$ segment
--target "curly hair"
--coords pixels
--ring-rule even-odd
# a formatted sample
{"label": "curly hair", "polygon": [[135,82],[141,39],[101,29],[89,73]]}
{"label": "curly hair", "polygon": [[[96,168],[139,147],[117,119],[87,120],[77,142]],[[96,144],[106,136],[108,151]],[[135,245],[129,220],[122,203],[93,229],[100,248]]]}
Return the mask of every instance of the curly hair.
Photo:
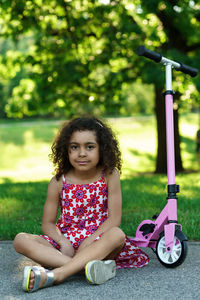
{"label": "curly hair", "polygon": [[84,131],[88,130],[90,131],[94,131],[96,134],[97,141],[99,145],[99,161],[98,165],[103,167],[102,168],[106,171],[112,172],[115,168],[121,173],[121,151],[120,153],[118,142],[113,132],[109,126],[100,120],[95,117],[80,117],[64,123],[60,131],[54,141],[51,148],[52,152],[50,155],[50,158],[53,162],[55,169],[55,175],[57,180],[63,175],[61,174],[65,174],[72,168],[69,158],[68,154],[69,142],[72,135],[75,131]]}

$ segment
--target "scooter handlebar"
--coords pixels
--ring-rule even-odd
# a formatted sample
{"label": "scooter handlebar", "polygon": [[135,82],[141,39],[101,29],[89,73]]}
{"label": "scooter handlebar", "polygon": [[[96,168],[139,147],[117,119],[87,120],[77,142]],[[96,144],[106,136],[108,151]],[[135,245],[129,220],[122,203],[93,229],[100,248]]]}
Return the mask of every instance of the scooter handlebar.
{"label": "scooter handlebar", "polygon": [[158,63],[162,61],[162,57],[164,62],[165,60],[165,63],[167,59],[169,61],[172,63],[181,65],[179,67],[175,67],[176,70],[179,71],[184,72],[182,73],[188,74],[192,77],[195,77],[198,73],[198,69],[194,68],[191,67],[180,62],[174,62],[165,58],[159,53],[152,51],[148,49],[143,46],[139,46],[136,53],[140,56],[145,56],[145,57],[153,60]]}
{"label": "scooter handlebar", "polygon": [[191,67],[180,62],[179,61],[180,67],[181,68],[174,68],[178,71],[180,71],[186,74],[188,74],[192,77],[193,77],[197,76],[198,72],[198,69],[194,68]]}
{"label": "scooter handlebar", "polygon": [[140,56],[144,56],[148,58],[153,60],[158,63],[159,62],[162,60],[162,55],[159,53],[157,53],[148,49],[143,46],[139,46],[137,50],[137,54]]}

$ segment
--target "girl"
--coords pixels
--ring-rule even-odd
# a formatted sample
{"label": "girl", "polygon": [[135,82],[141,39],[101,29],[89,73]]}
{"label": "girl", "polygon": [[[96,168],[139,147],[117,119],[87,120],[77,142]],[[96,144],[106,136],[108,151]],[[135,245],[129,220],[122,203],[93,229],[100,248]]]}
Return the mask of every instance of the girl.
{"label": "girl", "polygon": [[[55,167],[56,174],[51,180],[48,188],[47,197],[44,207],[44,211],[42,223],[42,228],[44,235],[39,236],[26,233],[20,233],[15,237],[14,244],[15,250],[35,261],[43,267],[33,266],[28,266],[24,268],[23,290],[30,292],[45,287],[63,282],[68,277],[85,269],[86,279],[93,284],[101,284],[115,276],[116,268],[124,268],[141,267],[147,264],[149,260],[148,256],[134,245],[130,239],[119,229],[121,218],[121,193],[119,173],[121,169],[121,155],[118,147],[118,143],[111,129],[98,119],[93,117],[84,117],[74,119],[64,125],[53,144],[51,157]],[[55,225],[59,205],[61,209],[60,217]],[[52,270],[44,269],[44,267]]]}

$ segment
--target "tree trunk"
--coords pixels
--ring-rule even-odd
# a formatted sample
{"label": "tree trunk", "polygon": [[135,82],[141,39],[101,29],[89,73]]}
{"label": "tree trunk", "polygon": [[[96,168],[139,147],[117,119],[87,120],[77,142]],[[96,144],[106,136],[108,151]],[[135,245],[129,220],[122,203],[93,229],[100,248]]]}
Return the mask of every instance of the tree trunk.
{"label": "tree trunk", "polygon": [[[162,90],[156,87],[155,88],[155,109],[157,124],[157,153],[156,168],[155,173],[167,173],[167,164],[166,143],[166,137],[165,108],[165,104],[164,97],[162,93]],[[175,110],[174,111],[174,126],[175,148],[175,166],[176,172],[182,172],[183,170],[181,155],[180,150],[180,142],[178,115],[178,109],[177,109]]]}

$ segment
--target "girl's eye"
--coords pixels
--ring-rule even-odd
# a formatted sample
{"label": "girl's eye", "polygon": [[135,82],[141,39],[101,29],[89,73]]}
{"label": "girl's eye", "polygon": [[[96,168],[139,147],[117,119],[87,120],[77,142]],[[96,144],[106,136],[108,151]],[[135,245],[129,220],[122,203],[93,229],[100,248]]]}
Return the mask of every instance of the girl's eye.
{"label": "girl's eye", "polygon": [[72,150],[76,150],[78,147],[76,145],[72,145],[71,148]]}
{"label": "girl's eye", "polygon": [[94,149],[94,146],[92,145],[88,145],[88,149],[90,150]]}

